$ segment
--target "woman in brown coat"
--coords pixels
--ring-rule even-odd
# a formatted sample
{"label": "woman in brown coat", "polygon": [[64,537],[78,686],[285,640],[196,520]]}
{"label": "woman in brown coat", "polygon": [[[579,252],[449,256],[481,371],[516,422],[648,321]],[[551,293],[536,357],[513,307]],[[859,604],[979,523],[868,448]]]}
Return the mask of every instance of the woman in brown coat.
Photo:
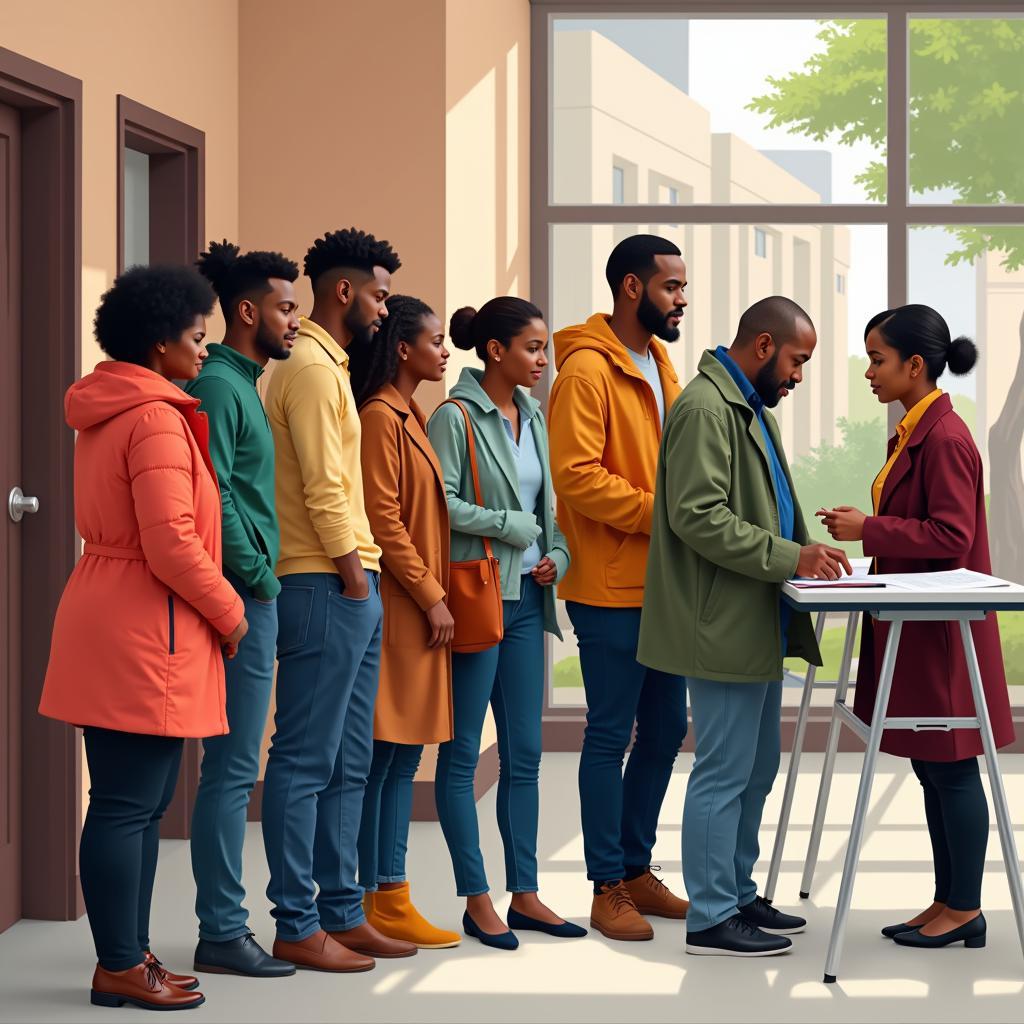
{"label": "woman in brown coat", "polygon": [[[972,341],[962,337],[952,340],[945,320],[929,306],[909,305],[875,315],[864,330],[869,366],[866,376],[880,403],[900,402],[906,413],[889,445],[889,457],[872,486],[872,516],[847,507],[820,513],[835,540],[863,542],[864,554],[874,556],[878,573],[907,573],[965,569],[991,574],[981,458],[970,432],[936,382],[947,367],[958,376],[972,370],[978,354]],[[988,809],[976,758],[983,750],[978,730],[958,729],[946,732],[898,730],[884,732],[881,750],[908,758],[922,786],[935,867],[935,893],[932,905],[909,921],[882,930],[901,945],[931,948],[962,941],[969,946],[985,945],[986,923],[979,904],[989,828]],[[904,626],[888,707],[889,717],[951,716],[974,717],[975,705],[958,625],[944,622],[911,622]],[[1014,735],[996,616],[971,624],[996,747],[1012,742]],[[865,615],[854,709],[860,720],[871,721],[889,626]]]}
{"label": "woman in brown coat", "polygon": [[442,948],[459,944],[458,934],[436,928],[420,915],[410,900],[405,864],[414,780],[424,745],[448,741],[453,736],[450,645],[455,623],[444,601],[448,580],[450,530],[442,470],[425,431],[425,417],[412,396],[421,381],[442,381],[448,356],[441,322],[431,309],[418,299],[397,295],[388,299],[388,316],[371,346],[351,353],[350,372],[362,424],[362,468],[366,508],[374,538],[382,550],[381,595],[384,608],[384,632],[374,728],[374,752],[365,794],[359,839],[360,881],[364,888],[367,919],[383,934],[427,948]]}

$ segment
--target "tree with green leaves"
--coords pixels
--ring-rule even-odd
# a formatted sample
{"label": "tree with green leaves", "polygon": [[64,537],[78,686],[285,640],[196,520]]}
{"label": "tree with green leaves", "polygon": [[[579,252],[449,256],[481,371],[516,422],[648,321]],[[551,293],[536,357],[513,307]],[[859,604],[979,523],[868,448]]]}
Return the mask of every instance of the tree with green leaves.
{"label": "tree with green leaves", "polygon": [[[979,204],[1024,203],[1024,21],[1016,19],[914,19],[909,22],[909,180],[913,193],[954,192],[956,202]],[[871,201],[886,200],[886,22],[880,19],[823,21],[818,37],[824,47],[799,70],[766,80],[771,91],[754,99],[749,107],[769,117],[769,124],[820,141],[837,138],[844,146],[867,140],[880,154],[856,177]],[[1024,477],[1021,470],[1021,444],[1024,439],[1024,316],[1020,327],[1021,353],[1007,401],[989,433],[992,553],[996,571],[1024,582],[1024,546],[1018,542],[1024,507]],[[946,261],[953,265],[999,251],[1007,271],[1024,267],[1024,228],[959,226],[949,229],[958,244]]]}

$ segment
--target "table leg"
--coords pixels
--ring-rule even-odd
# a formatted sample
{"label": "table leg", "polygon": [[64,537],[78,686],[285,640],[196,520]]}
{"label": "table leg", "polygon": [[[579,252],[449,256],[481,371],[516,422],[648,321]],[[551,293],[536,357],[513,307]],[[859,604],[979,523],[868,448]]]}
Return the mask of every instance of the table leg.
{"label": "table leg", "polygon": [[[833,711],[826,747],[825,756],[799,894],[801,899],[808,899],[816,866],[824,824],[842,724]],[[848,617],[844,647],[837,684],[835,700],[839,702],[845,701],[848,690],[857,629],[860,613],[854,611]]]}
{"label": "table leg", "polygon": [[843,869],[837,906],[825,964],[824,983],[834,983],[842,949],[863,836],[869,805],[875,767],[882,737],[903,622],[897,619],[890,624],[863,766]]}
{"label": "table leg", "polygon": [[995,744],[970,623],[966,620],[960,620],[960,627],[980,730],[1004,862],[1011,894],[1014,916],[1023,953],[1024,951],[1024,890],[1022,886],[1021,871]]}
{"label": "table leg", "polygon": [[[797,719],[791,756],[788,768],[780,815],[764,891],[764,898],[769,904],[773,901],[782,860],[804,740],[807,720],[811,704],[817,666],[808,665]],[[827,615],[826,611],[819,611],[815,626],[816,639],[820,644]]]}

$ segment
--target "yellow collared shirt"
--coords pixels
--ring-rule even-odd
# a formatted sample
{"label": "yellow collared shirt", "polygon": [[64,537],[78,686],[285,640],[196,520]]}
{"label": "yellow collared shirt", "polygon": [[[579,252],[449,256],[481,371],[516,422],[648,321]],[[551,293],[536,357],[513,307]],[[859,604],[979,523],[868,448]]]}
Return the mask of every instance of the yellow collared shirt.
{"label": "yellow collared shirt", "polygon": [[886,480],[897,459],[906,447],[914,430],[927,410],[943,393],[941,389],[935,389],[918,402],[913,408],[908,411],[897,427],[898,442],[891,456],[876,478],[872,486],[873,513],[877,516],[879,510],[881,498]]}
{"label": "yellow collared shirt", "polygon": [[364,569],[379,570],[381,553],[373,538],[365,509],[360,458],[361,426],[349,379],[347,353],[324,328],[303,316],[291,356],[275,366],[268,388],[265,405],[275,444],[275,503],[280,526],[280,552],[276,574],[337,572],[333,560],[356,549]]}

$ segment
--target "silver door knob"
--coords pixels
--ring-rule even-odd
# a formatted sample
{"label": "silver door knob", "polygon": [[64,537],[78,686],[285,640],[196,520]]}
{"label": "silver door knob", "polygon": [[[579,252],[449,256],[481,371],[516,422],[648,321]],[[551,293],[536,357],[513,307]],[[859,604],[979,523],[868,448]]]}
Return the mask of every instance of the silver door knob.
{"label": "silver door knob", "polygon": [[25,514],[34,514],[38,512],[40,506],[38,498],[24,495],[20,487],[14,487],[9,494],[8,503],[8,510],[11,521],[20,522]]}

